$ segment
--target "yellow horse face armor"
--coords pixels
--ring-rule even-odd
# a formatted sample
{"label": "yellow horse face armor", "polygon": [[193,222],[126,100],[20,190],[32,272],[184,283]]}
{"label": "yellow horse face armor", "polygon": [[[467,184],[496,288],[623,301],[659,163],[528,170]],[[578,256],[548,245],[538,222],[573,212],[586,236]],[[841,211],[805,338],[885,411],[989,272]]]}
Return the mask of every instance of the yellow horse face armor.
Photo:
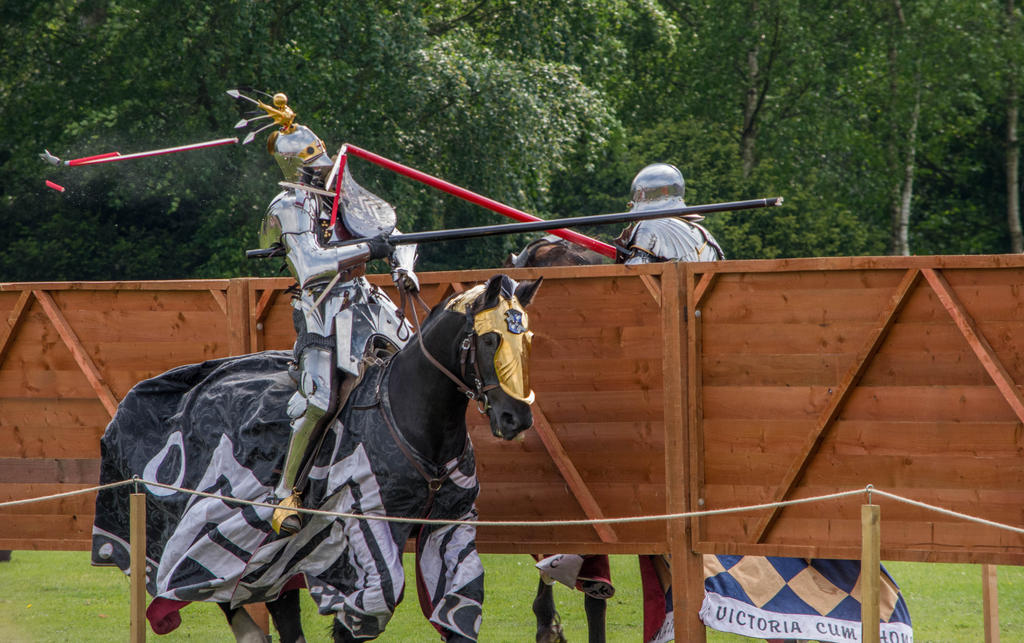
{"label": "yellow horse face armor", "polygon": [[[481,338],[490,333],[496,333],[499,339],[498,345],[494,352],[494,366],[500,386],[505,393],[515,399],[531,405],[535,397],[529,383],[528,363],[533,334],[529,329],[527,313],[514,295],[509,298],[503,297],[499,299],[497,306],[478,311],[473,315],[473,326],[475,334]],[[480,284],[450,301],[447,308],[456,312],[466,313],[467,308],[483,291],[485,287]]]}
{"label": "yellow horse face armor", "polygon": [[501,388],[510,396],[531,405],[535,396],[529,385],[528,363],[533,333],[528,330],[528,316],[515,297],[509,300],[502,299],[496,307],[478,312],[474,317],[474,329],[477,335],[481,337],[488,333],[498,333],[500,341],[494,355],[494,366]]}

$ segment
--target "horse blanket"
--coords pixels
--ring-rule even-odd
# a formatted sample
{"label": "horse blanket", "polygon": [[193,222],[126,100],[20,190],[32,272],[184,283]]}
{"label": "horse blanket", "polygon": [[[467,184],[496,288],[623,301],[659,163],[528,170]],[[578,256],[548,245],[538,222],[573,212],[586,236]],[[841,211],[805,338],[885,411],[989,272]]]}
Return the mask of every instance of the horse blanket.
{"label": "horse blanket", "polygon": [[[420,527],[412,524],[308,515],[301,531],[291,537],[274,533],[269,523],[273,508],[248,506],[141,483],[147,494],[147,589],[155,598],[147,613],[155,632],[164,633],[181,624],[177,609],[191,601],[227,602],[236,605],[273,600],[284,590],[304,582],[324,615],[334,613],[356,636],[371,637],[382,633],[405,589],[401,555],[407,539],[416,531],[418,581],[421,607],[434,626],[477,639],[483,596],[483,570],[475,546],[475,528],[467,526]],[[136,385],[121,403],[101,440],[101,484],[134,478],[246,500],[270,502],[291,432],[285,408],[296,387],[288,370],[291,352],[269,351],[179,367]],[[307,507],[364,515],[423,517],[428,499],[427,482],[403,454],[390,431],[380,424],[383,367],[370,367],[339,420],[328,428],[302,500]],[[129,485],[98,492],[91,550],[93,565],[114,565],[129,571]],[[462,459],[442,466],[421,462],[427,471],[452,470],[433,500],[430,518],[474,520],[478,484],[471,444]]]}
{"label": "horse blanket", "polygon": [[[702,621],[713,629],[755,638],[812,640],[845,643],[861,642],[860,561],[752,556],[704,555],[705,596],[700,613]],[[880,619],[881,641],[888,643],[913,643],[913,634],[909,610],[893,578],[881,566]]]}

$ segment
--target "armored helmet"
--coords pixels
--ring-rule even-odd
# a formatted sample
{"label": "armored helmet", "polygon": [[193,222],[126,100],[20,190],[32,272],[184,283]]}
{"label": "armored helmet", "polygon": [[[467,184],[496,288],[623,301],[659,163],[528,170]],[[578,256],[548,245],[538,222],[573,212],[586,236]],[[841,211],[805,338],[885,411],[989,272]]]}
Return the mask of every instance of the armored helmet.
{"label": "armored helmet", "polygon": [[631,200],[628,206],[630,212],[636,212],[675,207],[685,207],[684,197],[685,185],[683,176],[679,169],[673,165],[664,163],[656,163],[645,166],[633,179],[631,190]]}
{"label": "armored helmet", "polygon": [[302,170],[308,168],[329,168],[333,165],[324,143],[314,132],[304,125],[293,124],[289,128],[274,132],[268,140],[268,151],[272,154],[279,165],[286,179],[290,181],[302,181]]}

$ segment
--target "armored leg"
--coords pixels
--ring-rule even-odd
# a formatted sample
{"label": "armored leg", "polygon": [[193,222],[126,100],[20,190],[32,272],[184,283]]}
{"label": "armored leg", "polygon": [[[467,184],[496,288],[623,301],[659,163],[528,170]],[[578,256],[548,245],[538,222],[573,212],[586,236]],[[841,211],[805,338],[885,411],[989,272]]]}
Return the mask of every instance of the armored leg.
{"label": "armored leg", "polygon": [[291,437],[280,480],[274,494],[282,501],[272,517],[272,525],[279,533],[282,529],[291,533],[298,530],[301,523],[295,508],[300,506],[298,495],[294,487],[301,467],[308,454],[312,439],[317,433],[321,423],[329,421],[331,413],[336,407],[335,390],[336,374],[333,351],[325,346],[311,345],[302,350],[299,360],[300,375],[298,389],[289,401],[288,414],[291,419]]}

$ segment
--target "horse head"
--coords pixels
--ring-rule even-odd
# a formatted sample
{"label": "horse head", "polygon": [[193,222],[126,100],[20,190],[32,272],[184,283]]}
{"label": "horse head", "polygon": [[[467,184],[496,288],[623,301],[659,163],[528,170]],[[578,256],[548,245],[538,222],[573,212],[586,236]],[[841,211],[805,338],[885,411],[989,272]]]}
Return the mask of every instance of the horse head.
{"label": "horse head", "polygon": [[470,364],[465,375],[467,388],[472,386],[471,398],[476,400],[479,409],[488,415],[492,433],[497,437],[510,440],[531,426],[533,421],[531,408],[534,396],[529,384],[528,361],[532,337],[526,308],[531,302],[543,278],[519,283],[504,275],[496,275],[487,282],[454,297],[445,304],[444,310],[462,314],[466,318],[467,334],[460,347],[462,354],[460,362]]}

